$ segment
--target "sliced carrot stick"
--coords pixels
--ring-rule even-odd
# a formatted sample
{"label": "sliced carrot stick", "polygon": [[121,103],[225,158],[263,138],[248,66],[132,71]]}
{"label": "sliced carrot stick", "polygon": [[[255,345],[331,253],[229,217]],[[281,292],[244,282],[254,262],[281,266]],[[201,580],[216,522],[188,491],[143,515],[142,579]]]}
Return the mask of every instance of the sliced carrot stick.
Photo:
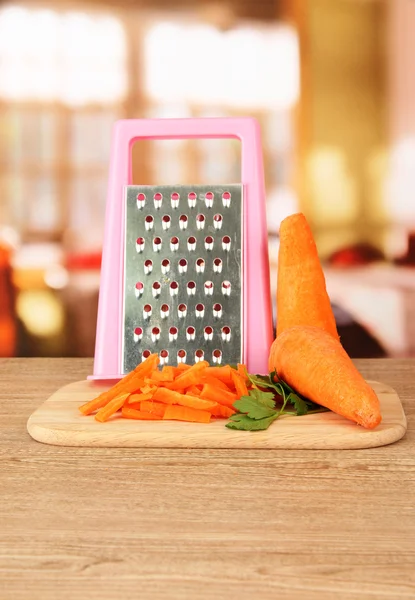
{"label": "sliced carrot stick", "polygon": [[211,418],[210,412],[193,408],[172,405],[168,405],[164,414],[163,419],[166,420],[175,420],[195,422],[205,423],[209,423]]}
{"label": "sliced carrot stick", "polygon": [[170,405],[174,404],[178,405],[191,407],[199,409],[207,409],[215,405],[215,401],[203,399],[189,395],[185,395],[173,390],[171,390],[164,388],[159,388],[153,396],[153,400],[161,402]]}
{"label": "sliced carrot stick", "polygon": [[140,393],[136,394],[131,394],[128,399],[126,403],[130,405],[135,403],[139,403],[143,401],[150,400],[153,396],[153,392],[149,393],[145,393],[147,394]]}
{"label": "sliced carrot stick", "polygon": [[248,396],[249,394],[247,387],[244,380],[239,374],[237,371],[233,370],[232,369],[231,374],[233,379],[236,392],[236,395],[240,398],[243,396]]}
{"label": "sliced carrot stick", "polygon": [[201,391],[203,387],[204,386],[197,385],[199,386],[193,386],[189,387],[186,392],[186,394],[189,394],[195,396],[200,396]]}
{"label": "sliced carrot stick", "polygon": [[303,213],[298,213],[285,218],[281,223],[279,233],[280,242],[278,260],[277,289],[277,336],[290,327],[303,325],[319,327],[331,334],[337,340],[338,336],[335,320],[326,288],[325,278],[311,230]]}
{"label": "sliced carrot stick", "polygon": [[154,413],[150,413],[142,411],[138,411],[130,408],[125,405],[122,409],[122,415],[124,418],[138,420],[161,420],[162,417]]}
{"label": "sliced carrot stick", "polygon": [[270,353],[270,369],[277,371],[279,377],[301,394],[313,401],[369,429],[376,427],[381,421],[381,415],[379,401],[374,391],[357,370],[338,339],[320,327],[298,326],[286,330],[278,336],[272,345]]}
{"label": "sliced carrot stick", "polygon": [[228,365],[220,367],[208,367],[205,373],[206,376],[212,376],[219,379],[229,387],[232,388],[233,386],[233,380],[231,374],[232,368]]}
{"label": "sliced carrot stick", "polygon": [[175,367],[173,367],[175,373],[175,377],[177,377],[177,376],[185,371],[189,370],[191,367],[191,365],[184,363],[180,363]]}
{"label": "sliced carrot stick", "polygon": [[175,368],[172,366],[164,365],[162,369],[161,373],[163,376],[163,381],[173,381],[175,378]]}
{"label": "sliced carrot stick", "polygon": [[121,408],[122,408],[125,402],[129,395],[129,393],[124,393],[114,398],[103,407],[99,410],[95,416],[95,419],[100,422],[104,422],[106,421]]}
{"label": "sliced carrot stick", "polygon": [[249,383],[248,373],[246,365],[237,363],[239,364],[237,366],[237,371],[240,376],[241,376],[248,388],[250,387],[250,381]]}
{"label": "sliced carrot stick", "polygon": [[153,414],[155,414],[161,417],[163,416],[167,405],[159,402],[149,401],[145,401],[141,403],[141,411],[146,412]]}
{"label": "sliced carrot stick", "polygon": [[205,384],[201,393],[200,398],[213,401],[226,406],[233,409],[233,404],[237,398],[235,394],[226,391],[212,386],[209,384]]}
{"label": "sliced carrot stick", "polygon": [[152,393],[157,389],[158,385],[153,385],[145,384],[140,388],[140,392],[144,394]]}
{"label": "sliced carrot stick", "polygon": [[177,390],[184,389],[189,386],[196,385],[200,382],[203,372],[208,368],[209,364],[207,361],[201,361],[196,363],[177,377],[174,382],[169,385],[170,390]]}
{"label": "sliced carrot stick", "polygon": [[141,409],[141,404],[140,402],[132,403],[133,404],[128,403],[128,399],[124,404],[124,406],[125,406],[132,409],[140,411]]}
{"label": "sliced carrot stick", "polygon": [[215,406],[207,410],[212,414],[212,416],[219,418],[228,418],[234,414],[236,413],[236,411],[226,406],[220,404],[216,404]]}
{"label": "sliced carrot stick", "polygon": [[145,377],[151,373],[154,367],[158,365],[159,359],[157,354],[152,354],[143,362],[108,390],[100,394],[99,396],[79,407],[80,412],[86,415],[88,415],[108,404],[112,399],[123,393],[131,393],[136,391],[143,383]]}
{"label": "sliced carrot stick", "polygon": [[201,383],[206,384],[204,383],[208,383],[214,387],[217,387],[226,391],[231,391],[230,387],[220,379],[214,376],[210,375],[204,375],[201,379]]}

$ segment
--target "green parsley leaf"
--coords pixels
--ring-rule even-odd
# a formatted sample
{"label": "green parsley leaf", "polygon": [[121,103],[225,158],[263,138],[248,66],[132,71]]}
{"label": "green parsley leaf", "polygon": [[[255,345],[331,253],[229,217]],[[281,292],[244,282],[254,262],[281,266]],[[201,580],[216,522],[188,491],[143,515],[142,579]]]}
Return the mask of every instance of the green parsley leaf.
{"label": "green parsley leaf", "polygon": [[272,398],[271,399],[265,398],[263,402],[252,396],[244,396],[235,401],[233,405],[239,412],[248,415],[252,419],[260,419],[274,415],[276,412],[273,407],[274,406],[274,402]]}
{"label": "green parsley leaf", "polygon": [[297,416],[301,416],[307,414],[308,412],[308,408],[307,403],[304,401],[305,400],[295,393],[291,392],[288,396],[287,398],[287,402],[292,404],[294,406]]}
{"label": "green parsley leaf", "polygon": [[[239,418],[237,420],[232,418],[225,426],[231,429],[250,431],[256,431],[263,430],[267,429],[270,425],[280,414],[274,411],[275,414],[265,418],[257,419],[252,419],[247,415],[238,415]],[[234,414],[233,417],[237,417]]]}

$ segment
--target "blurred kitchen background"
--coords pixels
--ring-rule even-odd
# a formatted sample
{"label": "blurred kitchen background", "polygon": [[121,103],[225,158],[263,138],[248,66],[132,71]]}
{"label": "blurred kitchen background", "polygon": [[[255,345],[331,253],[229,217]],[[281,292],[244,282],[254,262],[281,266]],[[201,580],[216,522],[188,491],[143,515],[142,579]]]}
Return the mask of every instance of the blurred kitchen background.
{"label": "blurred kitchen background", "polygon": [[[262,125],[273,298],[275,294],[279,222],[288,214],[302,209],[309,220],[316,238],[343,343],[351,356],[415,356],[415,0],[122,0],[89,2],[0,2],[0,356],[93,356],[111,129],[118,118],[250,115],[257,117]],[[137,142],[133,149],[134,183],[220,183],[240,180],[240,148],[235,140]]]}

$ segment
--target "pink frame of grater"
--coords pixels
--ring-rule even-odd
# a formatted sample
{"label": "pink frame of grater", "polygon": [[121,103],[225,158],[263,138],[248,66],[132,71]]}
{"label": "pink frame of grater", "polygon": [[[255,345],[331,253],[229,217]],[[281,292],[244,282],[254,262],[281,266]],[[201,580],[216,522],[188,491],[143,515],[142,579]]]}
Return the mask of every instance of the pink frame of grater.
{"label": "pink frame of grater", "polygon": [[123,259],[125,204],[125,186],[132,185],[132,146],[136,140],[142,139],[236,138],[240,140],[242,148],[241,182],[243,186],[244,219],[243,240],[244,265],[243,276],[243,361],[251,373],[268,373],[268,354],[273,339],[265,197],[261,136],[258,122],[254,118],[239,118],[154,119],[121,120],[115,123],[113,130],[104,237],[93,375],[88,378],[94,380],[117,379],[123,377],[122,366],[123,296]]}

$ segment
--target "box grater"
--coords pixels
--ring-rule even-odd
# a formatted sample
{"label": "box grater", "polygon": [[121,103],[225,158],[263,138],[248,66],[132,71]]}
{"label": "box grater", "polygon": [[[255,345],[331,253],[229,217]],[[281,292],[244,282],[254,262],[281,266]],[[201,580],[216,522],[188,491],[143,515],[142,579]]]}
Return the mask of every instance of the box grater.
{"label": "box grater", "polygon": [[[116,123],[113,134],[98,313],[93,379],[119,379],[153,352],[159,353],[161,364],[193,363],[203,360],[216,365],[245,362],[251,372],[266,373],[269,348],[272,341],[272,320],[261,143],[258,122],[249,118],[125,120]],[[241,182],[215,185],[142,186],[131,184],[131,148],[136,139],[231,138],[239,138],[242,146]]]}

